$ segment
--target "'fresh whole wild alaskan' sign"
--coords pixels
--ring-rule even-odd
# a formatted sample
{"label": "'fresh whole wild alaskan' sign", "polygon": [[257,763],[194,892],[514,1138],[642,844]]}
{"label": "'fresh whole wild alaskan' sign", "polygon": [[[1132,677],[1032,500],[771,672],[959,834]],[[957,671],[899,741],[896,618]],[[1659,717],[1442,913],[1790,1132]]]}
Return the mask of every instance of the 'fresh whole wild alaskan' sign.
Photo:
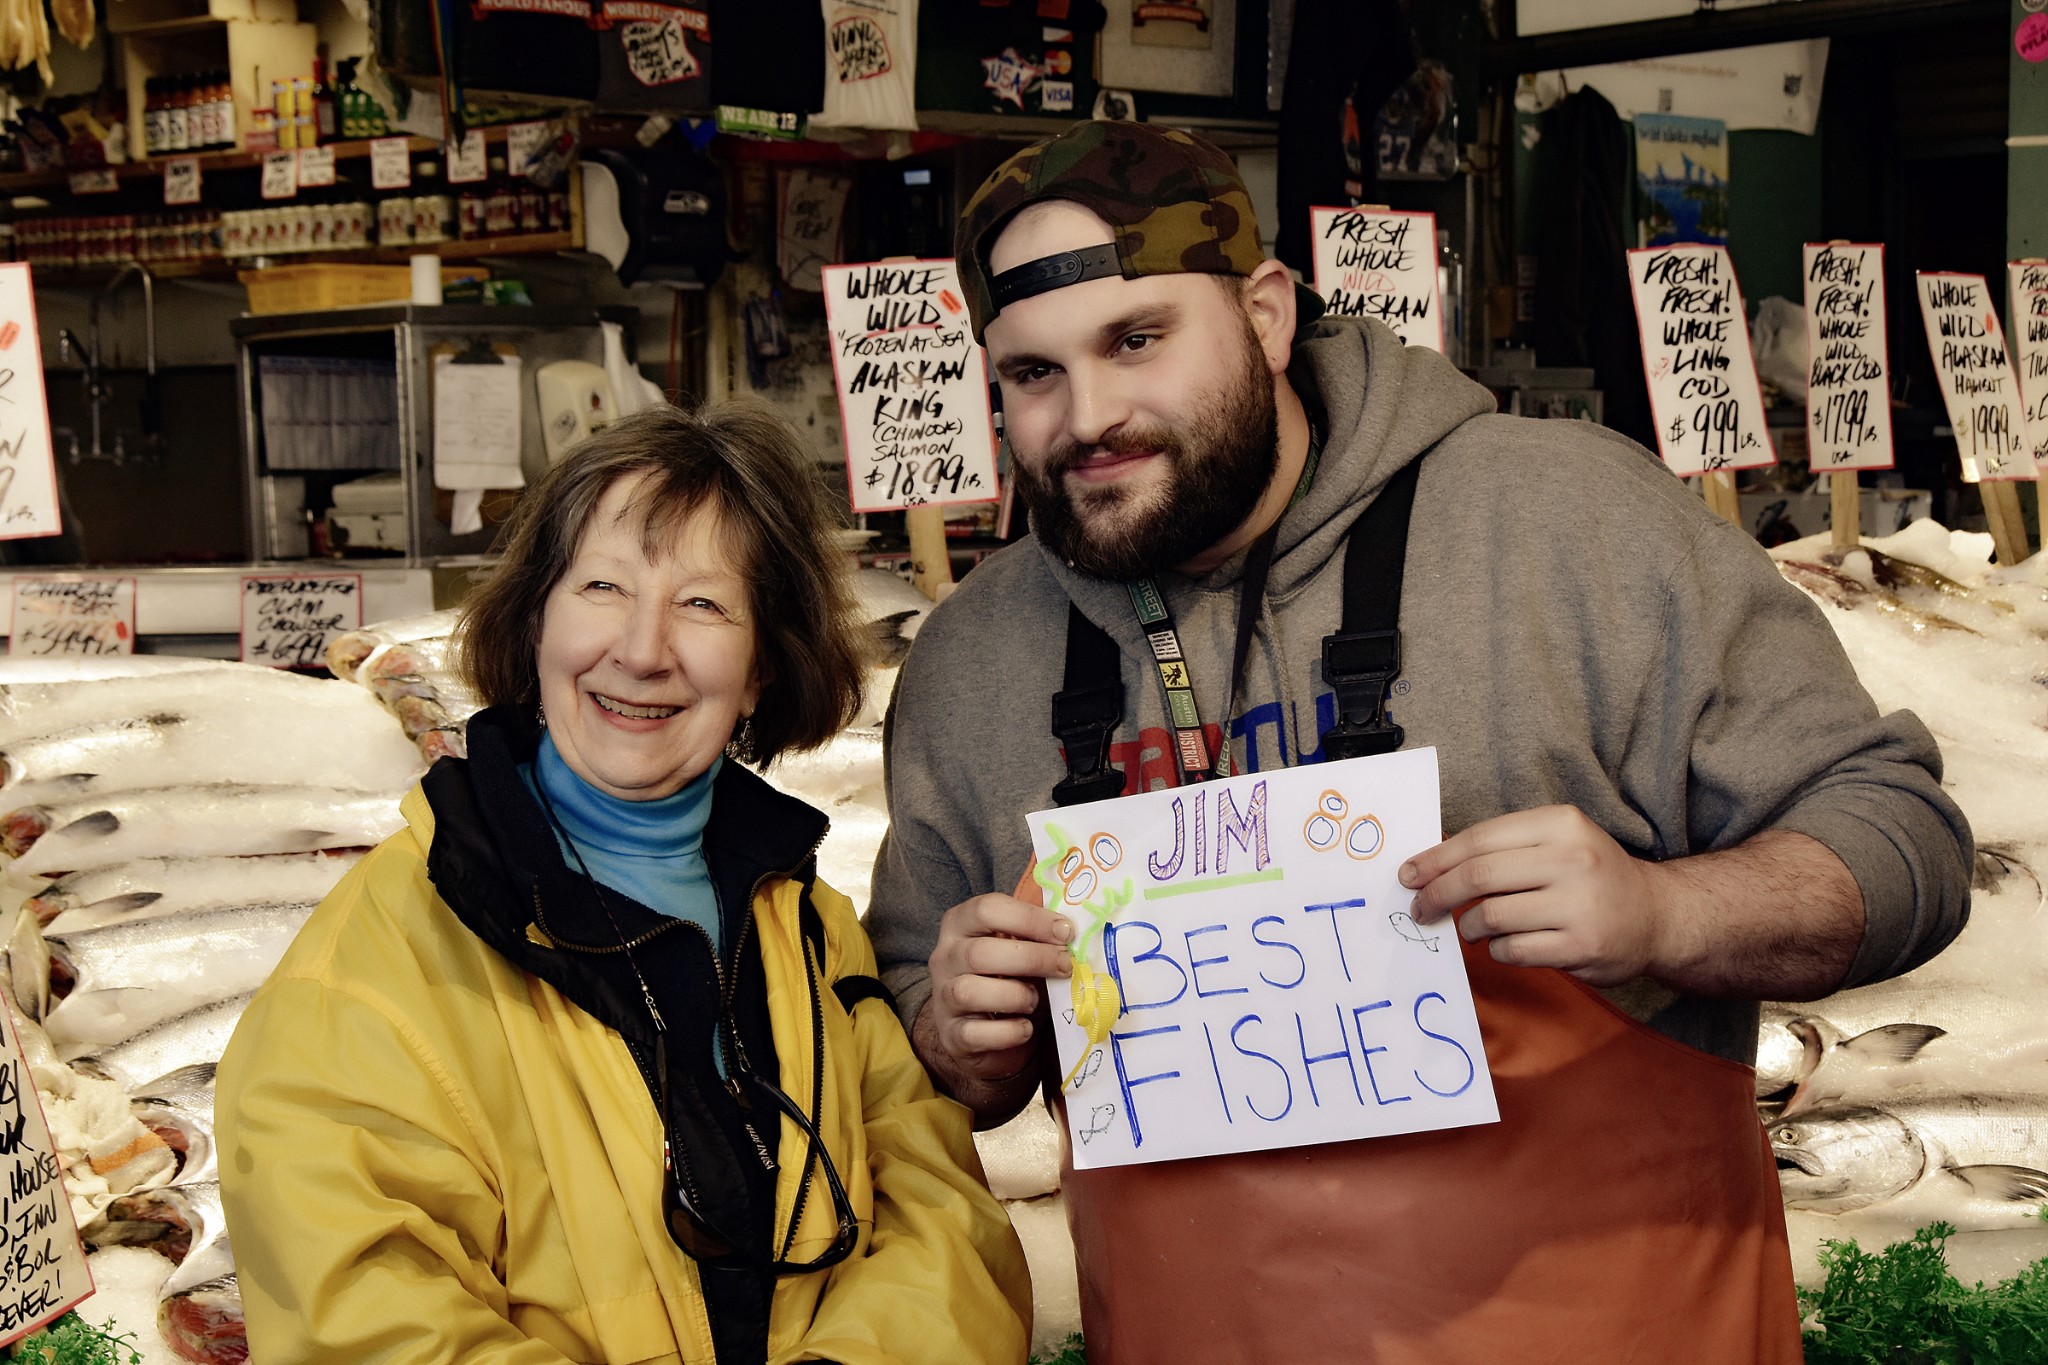
{"label": "'fresh whole wild alaskan' sign", "polygon": [[1983,275],[1921,271],[1917,276],[1923,322],[1958,449],[1965,482],[2030,479],[2036,470],[2024,442],[2020,395],[2005,338]]}
{"label": "'fresh whole wild alaskan' sign", "polygon": [[2038,468],[2048,468],[2048,261],[2017,261],[2008,263],[2014,355],[2023,407],[2023,426],[2029,451]]}
{"label": "'fresh whole wild alaskan' sign", "polygon": [[1444,341],[1435,220],[1433,213],[1311,207],[1315,289],[1332,315],[1372,318],[1393,328],[1406,343],[1443,353]]}
{"label": "'fresh whole wild alaskan' sign", "polygon": [[1632,250],[1627,254],[1660,453],[1673,472],[1683,476],[1772,465],[1777,460],[1767,433],[1765,411],[1750,344],[1743,301],[1728,251],[1723,245],[1681,244]]}
{"label": "'fresh whole wild alaskan' sign", "polygon": [[1815,471],[1892,468],[1894,459],[1888,372],[1883,247],[1875,244],[1809,243],[1804,247],[1803,266],[1809,366],[1807,417],[1810,467]]}
{"label": "'fresh whole wild alaskan' sign", "polygon": [[974,341],[955,266],[949,259],[826,267],[821,271],[831,352],[844,432],[852,508],[860,513],[916,506],[989,502],[998,499],[994,436],[984,352]]}
{"label": "'fresh whole wild alaskan' sign", "polygon": [[1048,982],[1074,1165],[1087,1168],[1278,1148],[1489,1123],[1498,1117],[1456,929],[1447,922],[1418,926],[1395,873],[1402,861],[1440,841],[1437,752],[1420,749],[1239,777],[1033,814],[1034,878],[1048,905],[1075,923],[1073,976]]}

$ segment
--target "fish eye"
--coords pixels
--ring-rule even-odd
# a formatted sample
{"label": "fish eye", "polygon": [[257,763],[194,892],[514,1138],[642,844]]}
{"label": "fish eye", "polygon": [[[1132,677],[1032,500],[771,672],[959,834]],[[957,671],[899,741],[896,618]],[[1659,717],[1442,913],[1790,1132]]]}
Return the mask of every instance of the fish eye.
{"label": "fish eye", "polygon": [[1777,1139],[1784,1144],[1793,1144],[1796,1140],[1797,1134],[1794,1128],[1787,1126],[1778,1130]]}

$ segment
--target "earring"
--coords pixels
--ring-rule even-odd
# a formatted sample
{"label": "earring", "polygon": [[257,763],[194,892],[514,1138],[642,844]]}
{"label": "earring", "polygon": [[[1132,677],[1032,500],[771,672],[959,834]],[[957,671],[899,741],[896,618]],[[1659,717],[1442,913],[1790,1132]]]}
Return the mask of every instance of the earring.
{"label": "earring", "polygon": [[536,702],[536,719],[538,727],[544,731],[547,727],[544,704]]}

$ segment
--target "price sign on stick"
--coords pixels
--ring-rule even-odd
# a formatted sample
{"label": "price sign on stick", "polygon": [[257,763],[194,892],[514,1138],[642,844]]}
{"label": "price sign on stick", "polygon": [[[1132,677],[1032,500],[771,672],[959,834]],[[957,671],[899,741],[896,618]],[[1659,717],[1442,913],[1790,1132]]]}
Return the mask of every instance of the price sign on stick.
{"label": "price sign on stick", "polygon": [[1725,245],[1679,244],[1631,250],[1628,255],[1646,373],[1661,456],[1676,474],[1689,475],[1767,466],[1775,463],[1749,339],[1743,301]]}
{"label": "price sign on stick", "polygon": [[30,656],[94,656],[132,653],[135,635],[135,579],[131,577],[94,577],[67,575],[55,577],[16,577],[9,654]]}
{"label": "price sign on stick", "polygon": [[318,668],[323,666],[329,641],[362,625],[362,579],[360,574],[316,574],[312,575],[244,575],[241,579],[241,662],[289,668]]}
{"label": "price sign on stick", "polygon": [[984,353],[975,343],[954,265],[949,259],[824,267],[822,277],[830,348],[842,416],[853,510],[862,512],[994,501],[1000,497],[995,468],[995,442]]}
{"label": "price sign on stick", "polygon": [[317,146],[298,149],[297,183],[303,187],[332,186],[335,182],[335,169],[334,150],[332,146]]}
{"label": "price sign on stick", "polygon": [[198,158],[182,157],[165,162],[163,174],[163,198],[166,205],[193,204],[201,201],[201,173]]}
{"label": "price sign on stick", "polygon": [[1804,247],[1803,258],[1808,347],[1807,418],[1810,468],[1815,472],[1892,468],[1894,461],[1887,362],[1886,313],[1882,245],[1815,242]]}
{"label": "price sign on stick", "polygon": [[1075,1166],[1086,1168],[1277,1148],[1489,1123],[1499,1118],[1456,928],[1448,921],[1419,926],[1395,874],[1403,859],[1439,842],[1440,814],[1436,750],[1423,749],[1245,776],[1028,815],[1043,902],[1076,924],[1074,975],[1047,981]]}
{"label": "price sign on stick", "polygon": [[9,1346],[55,1320],[95,1291],[72,1213],[55,1146],[13,1021],[11,1003],[0,997],[0,1132],[9,1136],[0,1153],[0,1255],[0,1347]]}
{"label": "price sign on stick", "polygon": [[2048,261],[2018,261],[2008,264],[2014,356],[2023,410],[2023,427],[2029,451],[2039,473],[2048,473]]}
{"label": "price sign on stick", "polygon": [[0,540],[58,535],[62,530],[36,314],[29,264],[0,262]]}
{"label": "price sign on stick", "polygon": [[446,149],[447,163],[447,179],[449,183],[473,183],[485,180],[488,173],[487,150],[485,136],[481,129],[470,129],[459,142],[449,143]]}
{"label": "price sign on stick", "polygon": [[295,197],[298,188],[296,152],[280,151],[265,155],[262,166],[261,195],[265,200]]}
{"label": "price sign on stick", "polygon": [[374,139],[371,143],[371,171],[373,188],[380,190],[403,189],[411,186],[409,140],[403,136]]}
{"label": "price sign on stick", "polygon": [[1315,287],[1331,315],[1369,317],[1392,327],[1407,343],[1443,353],[1444,341],[1435,219],[1432,213],[1360,208],[1311,207]]}
{"label": "price sign on stick", "polygon": [[1917,277],[1924,325],[1967,481],[2031,479],[2036,472],[2023,440],[2019,393],[2003,331],[1984,276],[1922,271]]}

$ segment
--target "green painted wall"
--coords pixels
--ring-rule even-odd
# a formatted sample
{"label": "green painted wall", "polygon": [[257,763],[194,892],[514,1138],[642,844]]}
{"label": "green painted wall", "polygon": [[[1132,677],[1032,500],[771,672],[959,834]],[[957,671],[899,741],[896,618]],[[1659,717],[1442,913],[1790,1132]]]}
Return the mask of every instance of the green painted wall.
{"label": "green painted wall", "polygon": [[[2008,254],[2014,258],[2048,256],[2048,145],[2010,147],[2008,159]],[[2015,44],[2009,44],[2011,75],[2009,110],[2010,135],[2015,139],[2048,138],[2048,61],[2024,61]],[[2009,36],[2016,38],[2021,23],[2030,17],[2025,0],[2012,0]]]}

